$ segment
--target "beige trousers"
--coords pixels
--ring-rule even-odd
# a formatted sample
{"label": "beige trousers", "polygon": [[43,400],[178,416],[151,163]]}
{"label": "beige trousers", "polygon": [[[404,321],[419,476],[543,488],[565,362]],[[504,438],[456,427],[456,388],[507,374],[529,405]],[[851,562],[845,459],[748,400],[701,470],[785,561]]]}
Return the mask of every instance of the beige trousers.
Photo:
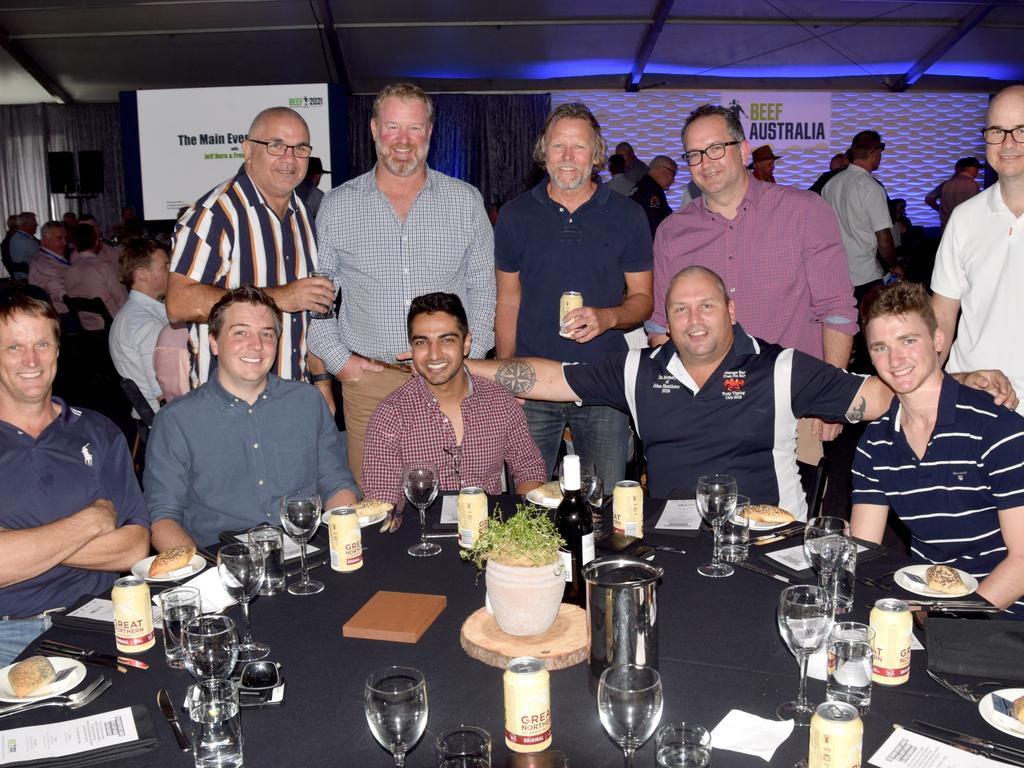
{"label": "beige trousers", "polygon": [[379,372],[365,372],[358,380],[342,382],[343,411],[347,437],[347,446],[349,465],[357,483],[361,486],[364,443],[368,422],[375,408],[385,397],[411,379],[411,372],[402,371],[386,368]]}

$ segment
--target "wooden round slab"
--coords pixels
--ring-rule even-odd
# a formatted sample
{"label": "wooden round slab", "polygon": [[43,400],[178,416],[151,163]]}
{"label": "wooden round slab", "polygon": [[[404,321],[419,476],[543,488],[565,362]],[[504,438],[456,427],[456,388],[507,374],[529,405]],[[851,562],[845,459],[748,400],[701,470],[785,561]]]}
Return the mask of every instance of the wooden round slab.
{"label": "wooden round slab", "polygon": [[562,604],[555,622],[545,634],[527,637],[514,637],[501,631],[492,615],[484,608],[479,609],[464,622],[460,635],[461,646],[468,655],[489,665],[504,669],[512,659],[522,656],[533,656],[543,660],[548,671],[567,668],[588,660],[589,654],[589,635],[585,610],[576,606]]}

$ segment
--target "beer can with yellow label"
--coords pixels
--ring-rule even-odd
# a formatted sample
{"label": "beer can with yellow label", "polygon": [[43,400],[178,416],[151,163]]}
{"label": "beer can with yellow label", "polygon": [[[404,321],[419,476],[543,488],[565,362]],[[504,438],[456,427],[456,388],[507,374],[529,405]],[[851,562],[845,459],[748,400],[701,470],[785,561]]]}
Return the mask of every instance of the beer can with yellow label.
{"label": "beer can with yellow label", "polygon": [[860,768],[861,762],[863,731],[863,723],[855,706],[842,702],[824,702],[817,707],[810,723],[808,768]]}
{"label": "beer can with yellow label", "polygon": [[542,660],[532,657],[518,657],[510,661],[503,676],[505,707],[505,741],[508,748],[516,752],[539,752],[550,746],[552,740],[549,674]]}
{"label": "beer can with yellow label", "polygon": [[331,566],[333,570],[340,572],[350,572],[361,568],[363,564],[363,558],[358,514],[354,507],[338,507],[329,511],[328,530]]}
{"label": "beer can with yellow label", "polygon": [[909,681],[912,638],[912,616],[909,605],[904,601],[896,599],[884,599],[876,601],[870,613],[870,627],[875,630],[873,648],[872,679],[874,683],[891,686],[900,685]]}
{"label": "beer can with yellow label", "polygon": [[478,487],[466,487],[460,491],[457,501],[459,537],[459,546],[466,548],[472,547],[488,526],[488,507],[487,496],[484,490]]}
{"label": "beer can with yellow label", "polygon": [[583,307],[583,298],[581,293],[573,291],[567,291],[562,293],[560,300],[559,319],[559,335],[565,338],[572,338],[571,334],[566,332],[566,325],[564,321],[565,315],[575,309]]}
{"label": "beer can with yellow label", "polygon": [[643,518],[643,492],[639,482],[625,480],[617,482],[613,491],[613,529],[615,533],[640,538],[644,537]]}
{"label": "beer can with yellow label", "polygon": [[111,592],[116,646],[119,653],[140,653],[154,646],[155,639],[149,586],[144,580],[135,576],[126,576],[116,580]]}

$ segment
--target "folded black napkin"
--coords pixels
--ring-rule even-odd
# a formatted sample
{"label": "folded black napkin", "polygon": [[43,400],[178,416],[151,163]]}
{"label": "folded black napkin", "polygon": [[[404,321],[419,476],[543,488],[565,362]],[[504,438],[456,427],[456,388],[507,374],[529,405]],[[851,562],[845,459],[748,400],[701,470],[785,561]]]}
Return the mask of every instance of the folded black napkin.
{"label": "folded black napkin", "polygon": [[131,709],[139,739],[125,744],[97,749],[65,756],[21,762],[15,765],[30,768],[77,768],[85,766],[104,765],[130,757],[135,757],[156,750],[160,744],[150,715],[145,705],[132,705]]}
{"label": "folded black napkin", "polygon": [[110,600],[110,595],[87,595],[82,597],[73,604],[63,613],[50,614],[53,626],[71,629],[78,631],[99,632],[107,634],[113,634],[113,622],[73,617],[67,615],[96,597]]}
{"label": "folded black napkin", "polygon": [[995,679],[1024,682],[1024,666],[1020,663],[1024,655],[1024,622],[1009,620],[992,620],[982,621],[939,617],[933,615],[928,618],[925,630],[925,641],[928,657],[928,668],[936,673],[965,675]]}

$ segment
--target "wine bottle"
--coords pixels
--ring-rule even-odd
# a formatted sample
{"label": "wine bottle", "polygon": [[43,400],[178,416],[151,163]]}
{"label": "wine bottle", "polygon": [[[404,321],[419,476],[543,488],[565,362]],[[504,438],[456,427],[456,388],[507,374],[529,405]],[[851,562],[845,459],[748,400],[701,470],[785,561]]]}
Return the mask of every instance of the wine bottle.
{"label": "wine bottle", "polygon": [[592,515],[581,490],[580,456],[569,454],[563,460],[563,473],[564,479],[563,498],[556,511],[555,522],[559,534],[566,543],[560,552],[566,582],[563,597],[563,602],[585,607],[586,597],[586,587],[581,569],[595,557]]}

